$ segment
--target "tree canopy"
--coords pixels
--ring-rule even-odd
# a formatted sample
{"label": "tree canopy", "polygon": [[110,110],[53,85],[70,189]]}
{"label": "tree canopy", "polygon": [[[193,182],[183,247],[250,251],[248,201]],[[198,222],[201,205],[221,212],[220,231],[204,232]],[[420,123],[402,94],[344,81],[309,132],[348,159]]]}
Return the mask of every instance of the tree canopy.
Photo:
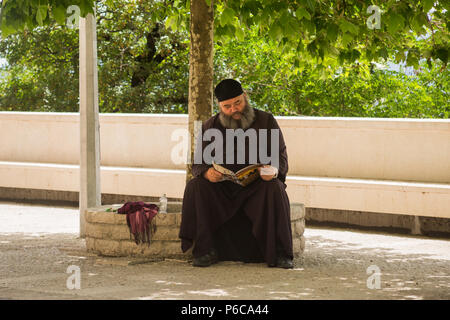
{"label": "tree canopy", "polygon": [[[394,55],[397,62],[406,61],[407,65],[418,67],[420,59],[427,59],[430,65],[433,60],[439,59],[446,65],[448,61],[450,1],[419,0],[382,0],[378,1],[364,0],[322,0],[318,1],[308,0],[283,1],[275,0],[228,0],[213,2],[216,8],[215,31],[215,40],[221,42],[236,39],[243,42],[245,36],[253,27],[257,27],[259,36],[267,35],[278,44],[278,52],[295,54],[294,65],[300,71],[306,67],[313,67],[325,71],[328,67],[358,60],[372,61]],[[183,17],[188,18],[186,13],[189,9],[188,1],[176,0],[173,4],[172,14],[167,21],[167,25],[176,27],[182,25]],[[418,37],[423,41],[417,42]]]}
{"label": "tree canopy", "polygon": [[[216,80],[229,76],[239,78],[249,91],[253,104],[280,115],[408,117],[449,117],[448,50],[448,3],[439,1],[380,1],[377,5],[381,12],[378,30],[373,10],[368,12],[371,1],[283,1],[259,0],[232,1],[215,1],[215,43],[214,72]],[[164,112],[187,113],[187,91],[189,44],[188,34],[190,1],[96,1],[99,72],[99,104],[101,112]],[[74,13],[68,8],[75,4],[79,6],[81,15],[92,12],[93,1],[10,1],[2,1],[0,54],[8,60],[0,86],[0,109],[9,110],[78,111],[78,30],[67,28],[67,23]],[[374,62],[385,64],[390,61],[414,67],[412,75],[378,68]]]}
{"label": "tree canopy", "polygon": [[[319,68],[338,63],[363,59],[372,60],[379,58],[385,58],[394,53],[397,61],[405,60],[408,65],[417,67],[420,59],[440,59],[446,65],[448,61],[450,2],[430,0],[381,0],[375,2],[371,0],[296,0],[292,1],[266,0],[219,0],[214,2],[217,14],[215,21],[215,36],[220,42],[232,37],[242,41],[246,32],[254,26],[258,27],[260,35],[268,34],[272,40],[277,41],[281,52],[294,51],[298,54],[297,67],[305,58]],[[51,23],[51,14],[59,24],[65,24],[68,8],[75,5],[79,7],[81,17],[94,10],[94,0],[3,0],[0,18],[0,25],[3,37],[20,30],[29,29]],[[183,20],[188,19],[189,1],[185,0],[158,1],[173,10],[165,23],[173,27],[179,26]],[[105,6],[113,6],[115,1],[107,0]],[[416,37],[422,37],[424,41],[417,43]],[[214,0],[203,0],[209,3]]]}
{"label": "tree canopy", "polygon": [[[2,37],[6,37],[13,33],[27,29],[31,30],[39,26],[53,24],[55,19],[59,24],[64,25],[67,19],[68,13],[72,14],[72,12],[84,17],[89,13],[94,13],[94,0],[2,0],[0,19],[0,29],[2,33]],[[79,11],[70,9],[77,7]]]}

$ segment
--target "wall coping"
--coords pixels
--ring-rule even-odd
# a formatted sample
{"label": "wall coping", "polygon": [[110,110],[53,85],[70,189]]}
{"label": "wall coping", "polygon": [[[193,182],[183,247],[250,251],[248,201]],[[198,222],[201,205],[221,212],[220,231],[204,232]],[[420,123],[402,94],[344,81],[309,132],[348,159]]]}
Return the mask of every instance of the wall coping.
{"label": "wall coping", "polygon": [[[306,125],[314,123],[328,123],[333,125],[333,127],[353,127],[359,123],[365,126],[379,126],[381,123],[389,126],[395,125],[396,127],[409,124],[422,124],[430,129],[437,130],[450,130],[450,119],[431,119],[401,118],[379,118],[357,117],[327,117],[305,116],[275,116],[276,119],[281,121],[287,125],[293,122],[302,122]],[[122,122],[128,118],[133,123],[146,123],[156,121],[160,121],[161,119],[172,120],[169,124],[178,124],[187,123],[188,119],[188,114],[138,113],[99,113],[99,117],[108,122]],[[42,121],[49,120],[59,122],[66,122],[79,121],[79,113],[71,112],[44,112],[0,111],[0,117],[5,116],[14,119],[37,117]]]}

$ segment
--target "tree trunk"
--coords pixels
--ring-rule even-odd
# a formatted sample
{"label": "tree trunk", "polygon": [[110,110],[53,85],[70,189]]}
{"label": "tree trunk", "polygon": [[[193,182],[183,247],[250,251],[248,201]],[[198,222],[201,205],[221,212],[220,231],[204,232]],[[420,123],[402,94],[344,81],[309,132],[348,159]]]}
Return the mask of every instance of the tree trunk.
{"label": "tree trunk", "polygon": [[194,145],[195,141],[194,134],[194,126],[197,120],[196,131],[200,120],[201,122],[212,116],[213,98],[213,54],[214,46],[213,41],[214,21],[213,0],[208,7],[206,0],[191,0],[190,41],[190,53],[189,86],[189,99],[188,103],[190,140],[189,151],[190,158],[188,159],[186,181],[187,183],[192,177],[192,165],[194,158]]}

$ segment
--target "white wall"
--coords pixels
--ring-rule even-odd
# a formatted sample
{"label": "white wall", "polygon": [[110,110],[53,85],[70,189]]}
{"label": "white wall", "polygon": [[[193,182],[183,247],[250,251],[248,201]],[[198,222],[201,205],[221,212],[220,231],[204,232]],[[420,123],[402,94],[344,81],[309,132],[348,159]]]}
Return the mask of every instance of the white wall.
{"label": "white wall", "polygon": [[[339,209],[432,216],[450,217],[450,120],[297,117],[276,117],[286,141],[290,167],[287,183],[291,201],[302,202],[308,207]],[[163,189],[169,196],[182,197],[184,188],[184,164],[173,164],[170,151],[180,142],[171,140],[173,131],[187,128],[187,115],[135,114],[100,114],[100,136],[102,176],[102,192],[107,193],[142,195],[159,195]],[[79,114],[71,113],[0,112],[0,187],[30,188],[73,191],[79,191],[78,167],[79,157]]]}
{"label": "white wall", "polygon": [[[438,120],[346,118],[294,117],[277,117],[286,141],[291,175],[394,180],[443,183],[450,183],[450,120]],[[100,114],[101,151],[101,165],[147,168],[176,169],[185,169],[184,164],[176,165],[171,160],[171,149],[180,142],[171,140],[171,134],[177,129],[187,128],[187,115],[136,114]],[[72,113],[0,112],[0,161],[36,162],[66,164],[79,164],[79,114]]]}

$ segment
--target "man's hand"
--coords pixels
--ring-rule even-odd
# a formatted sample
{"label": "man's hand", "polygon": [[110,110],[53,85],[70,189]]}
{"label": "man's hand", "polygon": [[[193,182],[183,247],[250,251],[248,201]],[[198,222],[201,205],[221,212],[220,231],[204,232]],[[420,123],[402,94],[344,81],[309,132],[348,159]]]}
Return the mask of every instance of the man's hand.
{"label": "man's hand", "polygon": [[271,174],[264,174],[267,172],[265,172],[266,170],[263,170],[263,174],[261,174],[261,171],[262,167],[260,167],[258,168],[260,175],[260,176],[263,180],[268,181],[272,180],[277,174],[277,170],[276,168],[269,165],[264,165],[263,168],[271,168],[268,170],[267,171],[271,172]]}
{"label": "man's hand", "polygon": [[218,182],[222,180],[222,173],[219,172],[212,167],[211,167],[204,173],[203,177],[211,182]]}

